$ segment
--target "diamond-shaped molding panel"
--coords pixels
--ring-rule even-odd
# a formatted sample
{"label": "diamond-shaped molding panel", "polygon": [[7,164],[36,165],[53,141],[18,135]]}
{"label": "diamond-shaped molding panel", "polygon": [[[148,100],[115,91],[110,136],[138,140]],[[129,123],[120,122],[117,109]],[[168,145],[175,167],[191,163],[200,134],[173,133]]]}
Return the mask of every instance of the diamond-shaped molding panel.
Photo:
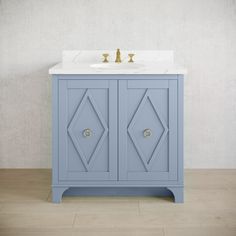
{"label": "diamond-shaped molding panel", "polygon": [[[75,113],[68,127],[68,132],[77,151],[83,163],[86,170],[87,171],[91,170],[91,165],[102,145],[106,137],[108,132],[108,128],[106,123],[94,99],[89,90],[90,89],[87,89],[80,104]],[[80,121],[80,117],[83,112],[84,108],[85,107],[87,102],[92,106],[94,113],[94,115],[98,118],[99,126],[102,126],[103,130],[100,137],[98,141],[95,145],[93,149],[92,153],[87,159],[85,153],[81,144],[77,136],[75,127],[78,122]],[[87,127],[83,127],[83,129],[89,128]],[[83,131],[82,129],[81,132]],[[88,138],[89,139],[92,137]]]}
{"label": "diamond-shaped molding panel", "polygon": [[[166,123],[158,109],[155,105],[152,99],[152,97],[148,89],[147,89],[144,95],[140,104],[137,109],[135,114],[128,127],[128,132],[135,147],[139,156],[140,156],[142,162],[146,170],[146,171],[150,171],[153,163],[157,157],[161,147],[166,137],[168,132],[168,128]],[[157,142],[150,158],[146,158],[146,156],[140,145],[136,136],[135,129],[135,125],[143,112],[144,109],[148,101],[149,102],[150,102],[152,108],[157,118],[160,122],[163,128],[163,132],[159,138],[157,136]],[[147,124],[147,128],[148,126],[150,124]]]}

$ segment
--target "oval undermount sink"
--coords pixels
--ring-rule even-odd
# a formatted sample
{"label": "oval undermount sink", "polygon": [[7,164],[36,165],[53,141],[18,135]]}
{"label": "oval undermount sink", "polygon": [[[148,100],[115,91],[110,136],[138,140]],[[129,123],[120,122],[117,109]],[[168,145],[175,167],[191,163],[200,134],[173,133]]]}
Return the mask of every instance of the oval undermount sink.
{"label": "oval undermount sink", "polygon": [[100,63],[96,64],[91,64],[90,67],[97,69],[103,69],[120,70],[127,70],[140,69],[144,67],[144,65],[143,64],[131,63]]}

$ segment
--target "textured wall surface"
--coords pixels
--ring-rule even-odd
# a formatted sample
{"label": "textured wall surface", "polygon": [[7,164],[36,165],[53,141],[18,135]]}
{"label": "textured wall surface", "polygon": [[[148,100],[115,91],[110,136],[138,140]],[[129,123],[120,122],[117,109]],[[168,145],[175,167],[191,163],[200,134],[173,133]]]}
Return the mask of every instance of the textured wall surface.
{"label": "textured wall surface", "polygon": [[23,167],[28,168],[51,167],[51,83],[47,68],[60,61],[62,49],[114,49],[118,47],[122,49],[173,49],[176,54],[176,61],[186,67],[189,71],[185,84],[185,168],[236,168],[236,0],[165,0],[108,0],[44,0],[40,1],[28,0],[0,0],[0,168],[6,168]]}

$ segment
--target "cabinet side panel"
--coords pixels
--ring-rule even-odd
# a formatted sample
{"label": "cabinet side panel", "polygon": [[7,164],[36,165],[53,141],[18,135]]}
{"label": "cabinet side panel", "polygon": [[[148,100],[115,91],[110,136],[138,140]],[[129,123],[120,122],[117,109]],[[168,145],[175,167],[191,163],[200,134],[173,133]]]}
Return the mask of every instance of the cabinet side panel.
{"label": "cabinet side panel", "polygon": [[170,126],[169,135],[169,180],[177,180],[177,168],[178,153],[178,149],[177,144],[178,146],[177,135],[177,114],[178,110],[177,89],[177,85],[178,81],[176,80],[169,80],[169,128]]}
{"label": "cabinet side panel", "polygon": [[56,76],[52,76],[52,184],[57,184],[58,182],[58,80]]}
{"label": "cabinet side panel", "polygon": [[59,146],[58,148],[59,152],[58,156],[58,160],[59,178],[66,179],[67,175],[67,171],[66,173],[68,163],[67,160],[68,147],[67,136],[67,129],[66,129],[68,121],[67,120],[68,108],[67,81],[65,80],[60,80],[60,82],[58,82],[58,95],[59,93],[58,102],[58,126],[59,124],[58,131],[58,142]]}
{"label": "cabinet side panel", "polygon": [[178,179],[181,184],[183,184],[184,179],[183,175],[184,165],[184,154],[183,150],[184,140],[184,90],[183,75],[178,75]]}

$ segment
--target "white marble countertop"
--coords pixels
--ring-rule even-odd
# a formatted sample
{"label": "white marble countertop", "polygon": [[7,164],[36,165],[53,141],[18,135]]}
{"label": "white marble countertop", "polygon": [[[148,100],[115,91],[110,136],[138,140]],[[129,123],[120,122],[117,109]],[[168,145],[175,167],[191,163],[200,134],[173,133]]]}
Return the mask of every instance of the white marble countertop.
{"label": "white marble countertop", "polygon": [[[108,52],[105,50],[99,50],[91,51],[63,51],[62,58],[62,62],[57,64],[49,69],[49,74],[186,74],[187,70],[174,64],[173,51],[154,51],[156,50],[148,51],[121,51],[123,58],[122,63],[114,63],[115,51],[108,51],[110,56],[109,63],[102,63],[102,53]],[[128,56],[127,56],[129,52],[135,53],[134,63],[128,63]]]}

